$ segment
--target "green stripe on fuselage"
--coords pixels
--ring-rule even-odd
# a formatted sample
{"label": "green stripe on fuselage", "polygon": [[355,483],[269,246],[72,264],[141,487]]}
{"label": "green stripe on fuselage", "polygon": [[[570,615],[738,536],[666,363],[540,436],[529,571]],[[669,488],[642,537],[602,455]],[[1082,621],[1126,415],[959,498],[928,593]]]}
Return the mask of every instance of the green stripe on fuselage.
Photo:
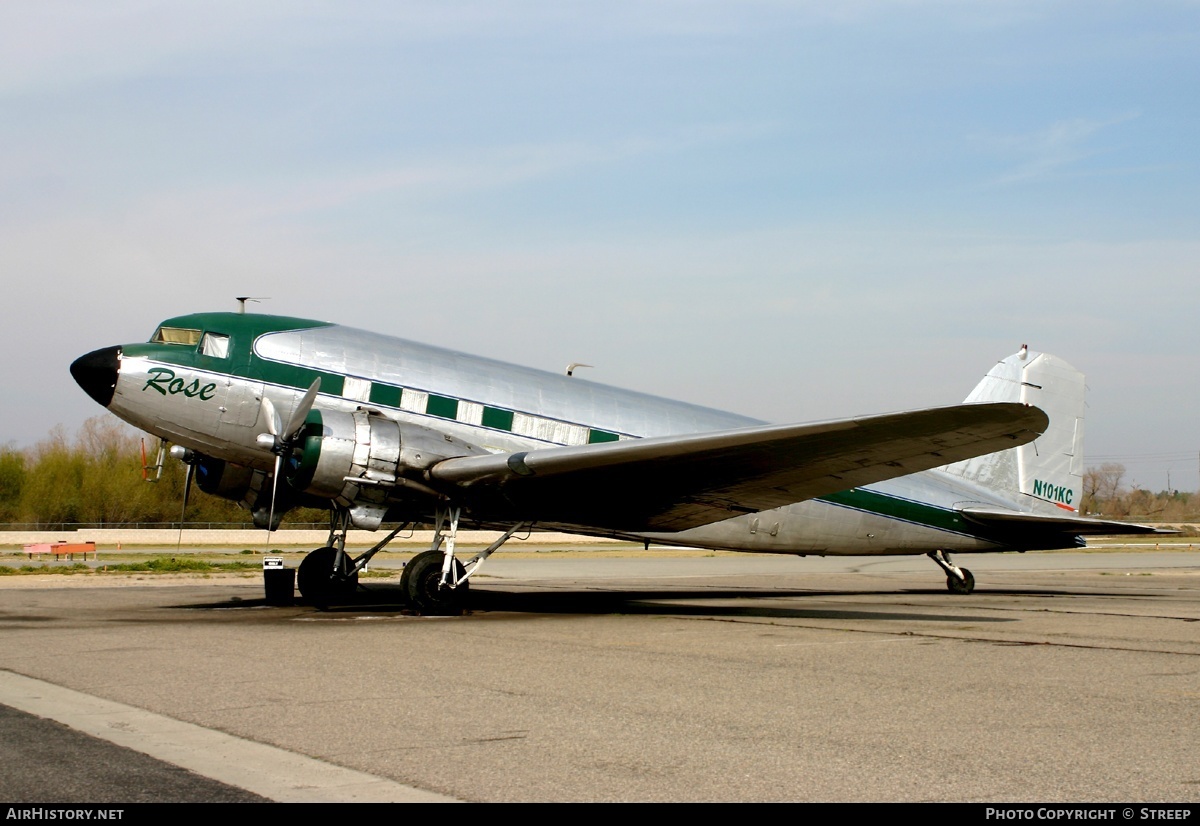
{"label": "green stripe on fuselage", "polygon": [[238,339],[238,343],[251,341],[266,333],[335,326],[328,322],[293,317],[220,312],[190,314],[165,320],[159,326],[189,329],[196,329],[229,335]]}
{"label": "green stripe on fuselage", "polygon": [[978,526],[970,525],[957,511],[937,507],[860,488],[819,497],[818,500],[880,516],[901,520],[926,527],[968,535],[987,540]]}
{"label": "green stripe on fuselage", "polygon": [[282,385],[306,390],[317,377],[321,378],[320,393],[340,396],[344,388],[344,376],[297,366],[263,361],[253,356],[248,374],[251,379],[260,380],[269,384]]}
{"label": "green stripe on fuselage", "polygon": [[427,398],[426,414],[432,416],[449,419],[455,419],[457,416],[459,403],[457,399],[438,395],[430,393]]}
{"label": "green stripe on fuselage", "polygon": [[1017,520],[999,524],[987,525],[973,521],[952,508],[939,507],[859,488],[817,498],[820,501],[874,515],[903,521],[930,529],[946,531],[1013,550],[1038,550],[1077,547],[1077,532],[1071,530],[1069,525],[1042,524]]}
{"label": "green stripe on fuselage", "polygon": [[[320,393],[331,396],[341,396],[345,389],[346,376],[340,374],[261,358],[253,352],[254,342],[265,334],[336,326],[326,322],[300,318],[236,313],[198,313],[166,319],[159,326],[229,336],[229,347],[225,358],[204,355],[199,344],[170,344],[163,342],[127,345],[122,349],[128,357],[144,357],[157,362],[274,385],[304,390],[317,378],[321,378]],[[425,409],[408,411],[449,420],[457,420],[461,403],[477,403],[416,389],[410,392],[424,393],[427,399]],[[399,410],[407,391],[403,387],[370,380],[369,400],[372,404]],[[480,426],[511,433],[514,426],[515,411],[483,405]],[[524,413],[538,421],[586,428],[588,443],[614,441],[622,437],[615,432],[591,428],[585,424],[541,417],[534,413]]]}
{"label": "green stripe on fuselage", "polygon": [[369,399],[372,404],[395,408],[399,408],[401,404],[403,393],[402,388],[395,386],[377,382],[373,382],[371,387]]}
{"label": "green stripe on fuselage", "polygon": [[345,378],[340,374],[264,360],[253,353],[253,342],[265,333],[333,326],[327,322],[287,317],[232,313],[198,313],[164,320],[160,326],[196,330],[230,336],[231,343],[228,357],[220,358],[203,355],[197,346],[150,343],[124,346],[123,351],[128,356],[142,356],[179,366],[226,374],[257,381],[306,390],[317,377],[321,379],[321,393],[341,396]]}
{"label": "green stripe on fuselage", "polygon": [[507,410],[486,406],[483,411],[481,424],[485,427],[510,432],[512,431],[514,420],[514,412]]}

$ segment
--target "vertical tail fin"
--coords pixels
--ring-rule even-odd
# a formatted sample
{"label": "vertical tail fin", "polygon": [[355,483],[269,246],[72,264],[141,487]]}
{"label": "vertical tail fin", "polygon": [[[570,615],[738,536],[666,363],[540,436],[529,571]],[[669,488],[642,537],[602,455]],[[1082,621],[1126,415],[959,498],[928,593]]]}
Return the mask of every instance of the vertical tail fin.
{"label": "vertical tail fin", "polygon": [[1050,425],[1040,438],[1026,445],[948,465],[943,470],[1021,500],[1036,511],[1050,512],[1077,511],[1082,496],[1084,400],[1084,376],[1062,360],[1047,354],[1034,352],[1023,346],[1021,351],[997,363],[966,399],[967,403],[1004,401],[1025,403],[1039,407],[1049,415]]}

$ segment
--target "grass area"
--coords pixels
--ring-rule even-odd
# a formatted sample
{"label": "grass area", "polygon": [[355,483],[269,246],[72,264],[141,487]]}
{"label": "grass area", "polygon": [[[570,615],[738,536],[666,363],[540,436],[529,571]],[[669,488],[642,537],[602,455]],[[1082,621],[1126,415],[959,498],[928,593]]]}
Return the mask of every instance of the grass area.
{"label": "grass area", "polygon": [[365,571],[360,571],[359,575],[359,579],[371,579],[398,578],[401,574],[401,570],[397,569],[370,570],[369,568]]}
{"label": "grass area", "polygon": [[103,567],[108,571],[121,572],[183,573],[199,573],[257,571],[262,567],[260,563],[242,561],[222,562],[212,562],[191,557],[159,557],[147,561],[107,564]]}
{"label": "grass area", "polygon": [[66,575],[75,574],[92,573],[92,568],[82,563],[76,563],[69,566],[43,566],[25,565],[18,567],[0,566],[0,576],[11,576],[53,573]]}
{"label": "grass area", "polygon": [[105,563],[99,568],[80,563],[68,565],[23,565],[19,567],[0,566],[0,576],[43,574],[71,575],[76,574],[137,573],[169,574],[174,573],[237,573],[261,570],[261,563],[241,561],[216,562],[190,557],[158,557],[147,560],[119,563]]}

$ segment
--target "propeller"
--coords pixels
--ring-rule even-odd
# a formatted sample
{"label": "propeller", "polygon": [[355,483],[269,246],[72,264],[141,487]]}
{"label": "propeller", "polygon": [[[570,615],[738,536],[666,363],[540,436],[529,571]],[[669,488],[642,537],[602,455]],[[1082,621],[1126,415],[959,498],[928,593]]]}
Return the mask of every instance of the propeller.
{"label": "propeller", "polygon": [[289,417],[286,426],[281,423],[281,417],[268,396],[264,392],[261,403],[262,415],[266,422],[267,432],[257,437],[257,444],[270,450],[275,456],[268,523],[268,532],[270,532],[273,519],[278,483],[283,467],[284,458],[294,448],[296,440],[315,402],[320,386],[320,377],[317,377],[304,394]]}

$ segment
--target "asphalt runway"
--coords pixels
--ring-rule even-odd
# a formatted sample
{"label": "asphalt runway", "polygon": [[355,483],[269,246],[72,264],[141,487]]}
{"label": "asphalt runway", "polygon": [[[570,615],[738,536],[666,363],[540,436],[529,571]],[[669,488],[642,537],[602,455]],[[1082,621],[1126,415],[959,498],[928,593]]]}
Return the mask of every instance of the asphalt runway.
{"label": "asphalt runway", "polygon": [[[392,580],[372,580],[355,604],[328,611],[265,604],[259,578],[0,577],[0,749],[5,757],[0,795],[9,800],[51,802],[214,799],[417,801],[889,801],[1196,803],[1200,786],[1200,552],[958,556],[975,574],[978,589],[970,596],[949,595],[937,567],[924,558],[823,560],[748,556],[642,557],[554,554],[492,558],[472,583],[472,612],[461,617],[421,618],[404,611]],[[61,784],[46,781],[45,765],[60,765]],[[67,777],[89,777],[93,786],[68,785]]]}

